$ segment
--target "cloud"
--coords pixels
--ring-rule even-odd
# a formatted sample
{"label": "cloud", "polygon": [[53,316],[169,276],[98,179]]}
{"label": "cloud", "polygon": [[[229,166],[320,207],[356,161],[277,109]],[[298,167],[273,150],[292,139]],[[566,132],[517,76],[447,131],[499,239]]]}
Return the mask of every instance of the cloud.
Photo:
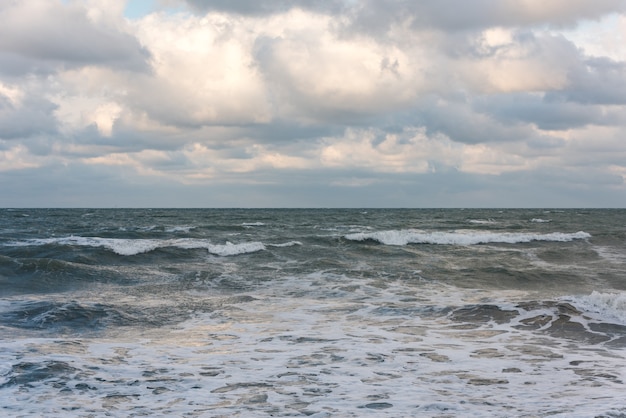
{"label": "cloud", "polygon": [[474,0],[470,1],[460,0],[424,0],[420,1],[396,0],[382,2],[375,0],[363,0],[355,3],[355,16],[349,26],[354,29],[367,33],[380,33],[388,30],[395,25],[409,23],[414,29],[434,29],[448,31],[480,30],[491,27],[510,27],[547,25],[564,26],[575,25],[580,19],[595,19],[612,12],[623,12],[626,6],[622,0],[602,0],[591,2],[584,0],[555,0],[548,2],[540,0]]}
{"label": "cloud", "polygon": [[244,0],[186,0],[186,3],[195,11],[204,13],[213,11],[239,14],[244,15],[263,15],[281,13],[289,11],[295,8],[325,13],[337,13],[346,7],[348,2],[340,0],[313,1],[307,0],[275,0],[270,2],[266,1]]}
{"label": "cloud", "polygon": [[303,21],[299,29],[292,29],[280,37],[260,37],[255,44],[255,59],[274,96],[274,104],[282,114],[298,118],[304,121],[347,121],[398,108],[411,102],[426,83],[422,77],[419,51],[412,51],[411,55],[397,47],[365,39],[342,40],[327,31],[328,19],[320,16],[311,17],[298,12],[291,12],[288,20],[297,19]]}
{"label": "cloud", "polygon": [[22,89],[1,84],[0,82],[0,139],[22,139],[29,138],[36,135],[49,134],[55,134],[57,131],[57,122],[53,113],[57,106],[53,103],[46,99],[26,94]]}
{"label": "cloud", "polygon": [[[39,190],[42,201],[70,205],[84,197],[97,206],[120,199],[135,205],[159,203],[159,194],[177,196],[189,205],[212,206],[382,206],[528,205],[532,202],[579,204],[587,199],[608,204],[625,203],[626,63],[616,42],[589,47],[600,29],[583,36],[590,18],[622,28],[624,1],[556,1],[545,4],[535,0],[409,1],[336,0],[329,2],[287,1],[159,1],[154,8],[185,3],[189,9],[161,9],[144,16],[124,18],[124,0],[32,0],[1,3],[0,12],[8,23],[0,28],[0,176],[4,202],[35,202],[21,190]],[[94,185],[102,185],[102,198],[90,197]],[[51,190],[63,190],[69,197],[55,197]]]}
{"label": "cloud", "polygon": [[142,42],[149,47],[153,55],[153,73],[134,77],[127,85],[128,103],[134,108],[142,109],[152,118],[167,124],[194,126],[209,124],[233,124],[267,122],[270,116],[263,80],[253,64],[250,50],[252,41],[250,31],[237,20],[218,16],[202,18],[191,17],[152,15],[142,21],[137,33]]}
{"label": "cloud", "polygon": [[516,93],[514,94],[502,94],[478,98],[475,108],[483,113],[489,114],[504,125],[518,124],[523,123],[531,124],[544,131],[554,131],[580,128],[590,125],[617,125],[625,123],[625,116],[623,110],[617,109],[611,106],[591,106],[568,100],[560,93]]}
{"label": "cloud", "polygon": [[35,0],[25,1],[3,2],[0,7],[3,23],[0,27],[0,60],[7,62],[14,61],[14,57],[18,57],[17,62],[7,72],[14,73],[18,70],[25,72],[51,71],[60,67],[72,67],[88,65],[103,65],[118,69],[137,71],[145,71],[149,68],[147,64],[149,53],[133,36],[109,24],[103,19],[99,19],[98,9],[90,10],[79,2],[73,2],[67,5],[58,0]]}
{"label": "cloud", "polygon": [[568,100],[584,104],[626,105],[626,62],[623,61],[619,62],[605,58],[593,58],[585,61],[585,65],[574,69],[569,75],[569,87],[559,94],[563,96]]}

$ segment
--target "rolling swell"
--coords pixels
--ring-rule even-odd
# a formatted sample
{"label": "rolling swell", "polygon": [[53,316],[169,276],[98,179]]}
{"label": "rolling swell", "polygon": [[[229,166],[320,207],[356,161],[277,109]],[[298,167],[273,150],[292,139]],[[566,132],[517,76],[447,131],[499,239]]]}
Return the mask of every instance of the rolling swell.
{"label": "rolling swell", "polygon": [[7,312],[0,313],[0,318],[4,324],[12,327],[26,329],[44,329],[57,331],[63,328],[75,330],[86,329],[97,329],[109,325],[121,326],[136,323],[137,319],[134,315],[112,306],[99,303],[90,304],[73,301],[67,303],[46,301],[23,302],[19,307]]}
{"label": "rolling swell", "polygon": [[207,312],[213,309],[210,304],[188,306],[188,310],[177,309],[167,304],[157,306],[140,308],[128,306],[100,303],[69,301],[70,302],[42,301],[19,302],[10,310],[0,313],[0,320],[4,325],[12,328],[42,332],[46,334],[66,334],[70,335],[98,333],[121,327],[133,327],[150,328],[179,323],[188,319],[193,312]]}
{"label": "rolling swell", "polygon": [[[28,331],[35,331],[39,333],[74,335],[97,333],[122,327],[154,328],[181,323],[195,315],[236,309],[238,305],[258,300],[245,294],[236,296],[218,297],[204,299],[174,298],[170,300],[155,301],[152,306],[137,306],[127,303],[120,303],[116,304],[86,301],[81,302],[76,300],[64,301],[39,300],[15,301],[6,306],[0,314],[0,322],[3,326]],[[154,296],[159,297],[157,288],[157,292]]]}
{"label": "rolling swell", "polygon": [[117,266],[95,265],[52,258],[16,258],[0,256],[0,293],[3,297],[21,294],[36,294],[72,290],[86,286],[93,283],[112,283],[120,285],[135,284],[136,278],[126,273]]}

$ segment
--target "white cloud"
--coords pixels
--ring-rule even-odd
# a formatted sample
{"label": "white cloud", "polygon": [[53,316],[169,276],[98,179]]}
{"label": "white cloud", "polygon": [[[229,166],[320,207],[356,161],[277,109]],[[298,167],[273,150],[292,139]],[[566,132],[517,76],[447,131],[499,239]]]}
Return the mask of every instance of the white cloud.
{"label": "white cloud", "polygon": [[426,173],[429,168],[428,158],[433,157],[431,149],[424,149],[429,145],[440,146],[436,142],[429,144],[427,139],[422,133],[400,140],[397,134],[385,134],[371,130],[355,130],[349,129],[343,138],[330,138],[325,140],[320,152],[320,160],[324,166],[346,169],[356,168],[373,170],[375,172],[405,172]]}
{"label": "white cloud", "polygon": [[[334,119],[344,114],[369,114],[382,111],[389,111],[411,102],[426,85],[423,75],[424,54],[418,46],[405,51],[400,46],[383,42],[367,37],[354,37],[343,39],[329,29],[332,25],[332,17],[307,14],[301,11],[292,11],[287,14],[272,18],[273,26],[286,28],[278,36],[261,38],[257,45],[256,57],[263,72],[277,96],[277,106],[287,114],[306,120]],[[289,27],[292,21],[299,22],[298,28]]]}
{"label": "white cloud", "polygon": [[203,18],[159,15],[154,14],[137,23],[138,38],[151,50],[153,71],[152,75],[137,77],[128,88],[129,99],[133,106],[145,110],[151,117],[175,124],[201,125],[206,124],[227,124],[268,122],[270,116],[264,84],[254,65],[250,54],[252,39],[244,25],[225,16],[208,16]]}
{"label": "white cloud", "polygon": [[113,101],[107,101],[97,97],[91,97],[72,96],[68,97],[58,97],[53,100],[59,105],[55,112],[56,117],[61,121],[63,129],[67,133],[71,133],[85,128],[94,124],[101,136],[107,137],[111,137],[115,121],[119,118],[123,108],[117,103]]}

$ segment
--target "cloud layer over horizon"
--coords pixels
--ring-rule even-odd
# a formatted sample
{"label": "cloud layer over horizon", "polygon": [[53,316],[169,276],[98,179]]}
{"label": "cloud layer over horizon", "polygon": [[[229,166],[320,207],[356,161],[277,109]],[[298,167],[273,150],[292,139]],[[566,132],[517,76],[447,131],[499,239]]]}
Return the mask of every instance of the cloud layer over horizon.
{"label": "cloud layer over horizon", "polygon": [[626,207],[626,0],[468,0],[384,1],[362,0],[302,1],[230,1],[164,0],[155,2],[155,11],[136,18],[124,15],[134,0],[19,0],[0,4],[0,206],[321,207],[529,207]]}

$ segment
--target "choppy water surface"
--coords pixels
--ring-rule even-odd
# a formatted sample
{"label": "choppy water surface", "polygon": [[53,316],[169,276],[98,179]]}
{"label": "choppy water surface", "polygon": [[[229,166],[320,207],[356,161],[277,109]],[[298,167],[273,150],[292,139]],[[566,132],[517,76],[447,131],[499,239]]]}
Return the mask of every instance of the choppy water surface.
{"label": "choppy water surface", "polygon": [[0,407],[4,416],[427,416],[499,416],[626,417],[626,210],[0,210]]}

